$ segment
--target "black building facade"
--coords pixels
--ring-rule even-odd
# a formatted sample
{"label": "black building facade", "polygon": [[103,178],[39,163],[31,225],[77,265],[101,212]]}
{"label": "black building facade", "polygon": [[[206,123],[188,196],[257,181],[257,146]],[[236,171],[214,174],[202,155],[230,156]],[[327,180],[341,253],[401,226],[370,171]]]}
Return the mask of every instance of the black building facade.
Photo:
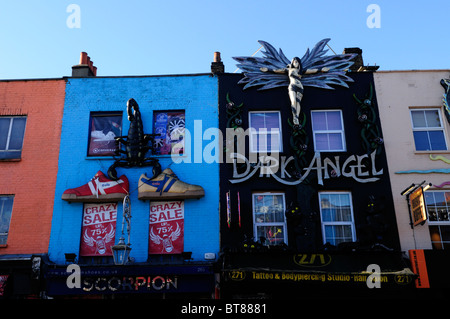
{"label": "black building facade", "polygon": [[[348,72],[352,80],[348,88],[336,87],[333,91],[305,86],[300,117],[300,126],[293,126],[291,120],[292,115],[287,88],[283,87],[264,90],[253,88],[243,90],[243,85],[238,83],[243,78],[243,74],[223,74],[219,76],[219,126],[224,135],[224,158],[220,170],[221,208],[220,206],[222,261],[221,296],[227,298],[264,296],[269,297],[289,296],[298,297],[305,293],[307,287],[333,288],[356,287],[367,290],[379,284],[384,288],[404,289],[414,287],[414,276],[401,253],[382,134],[379,119],[372,72]],[[373,280],[367,276],[380,271],[380,276]]]}

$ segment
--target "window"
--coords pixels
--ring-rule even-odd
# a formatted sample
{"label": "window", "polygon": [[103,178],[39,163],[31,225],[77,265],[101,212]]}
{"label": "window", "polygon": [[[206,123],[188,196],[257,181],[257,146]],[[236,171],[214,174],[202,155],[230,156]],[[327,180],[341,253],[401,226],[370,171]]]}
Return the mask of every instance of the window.
{"label": "window", "polygon": [[419,151],[447,150],[447,149],[442,121],[439,109],[429,109],[419,110],[413,109],[411,113],[413,132],[416,150]]}
{"label": "window", "polygon": [[283,193],[253,193],[253,207],[254,229],[255,240],[263,242],[266,245],[276,245],[284,243],[287,243],[287,239],[285,217],[285,201]]}
{"label": "window", "polygon": [[314,145],[315,151],[344,151],[346,150],[344,129],[341,110],[325,110],[321,111],[311,111]]}
{"label": "window", "polygon": [[3,117],[3,115],[0,119],[0,159],[20,159],[22,150],[26,121],[26,116]]}
{"label": "window", "polygon": [[90,114],[89,129],[88,156],[111,156],[115,154],[119,147],[115,141],[115,137],[122,136],[122,112],[117,112],[113,113],[109,112],[94,112]]}
{"label": "window", "polygon": [[10,223],[13,204],[14,196],[12,195],[0,195],[0,245],[6,245],[8,236]]}
{"label": "window", "polygon": [[322,227],[323,240],[324,244],[329,243],[336,246],[341,243],[346,242],[351,242],[356,240],[355,230],[353,216],[351,192],[339,192],[327,193],[321,192],[319,195],[320,208]]}
{"label": "window", "polygon": [[182,110],[178,111],[155,111],[153,115],[153,134],[160,134],[160,136],[155,137],[155,142],[153,154],[156,155],[184,154],[185,119],[185,111]]}
{"label": "window", "polygon": [[249,112],[250,139],[250,148],[251,152],[282,152],[281,120],[280,112],[276,111],[271,111],[269,112]]}
{"label": "window", "polygon": [[450,191],[428,191],[424,193],[426,209],[427,209],[429,230],[433,249],[441,250],[440,249],[450,248],[450,221],[449,217],[450,205]]}

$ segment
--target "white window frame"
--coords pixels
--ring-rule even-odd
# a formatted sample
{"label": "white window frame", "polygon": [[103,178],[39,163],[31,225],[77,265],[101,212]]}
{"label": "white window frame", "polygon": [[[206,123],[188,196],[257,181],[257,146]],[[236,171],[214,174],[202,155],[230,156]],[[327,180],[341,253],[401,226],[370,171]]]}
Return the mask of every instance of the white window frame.
{"label": "white window frame", "polygon": [[[278,153],[283,152],[282,134],[282,130],[281,115],[280,111],[249,111],[249,126],[250,130],[249,137],[250,146],[249,148],[252,153],[264,152],[269,153]],[[270,132],[265,129],[260,129],[256,130],[252,125],[251,114],[261,114],[265,113],[277,113],[279,122],[279,131],[277,132],[273,129],[270,130]],[[272,135],[278,133],[278,141],[279,149],[267,149],[267,138],[268,132]],[[254,147],[254,140],[255,138],[257,143],[258,141],[258,137],[265,135],[266,137],[264,140],[266,142],[265,149],[261,149],[261,145],[259,142],[257,145],[256,150]],[[259,138],[260,142],[263,139]]]}
{"label": "white window frame", "polygon": [[[449,220],[447,221],[436,221],[430,220],[429,216],[428,207],[429,206],[427,202],[425,200],[425,204],[427,215],[428,224],[433,225],[445,225],[450,226],[450,217],[449,215]],[[424,195],[424,197],[426,200],[426,194],[429,193],[450,193],[450,190],[446,190],[445,189],[441,190],[427,190]],[[447,210],[448,214],[450,215],[450,205],[449,207],[448,205]]]}
{"label": "white window frame", "polygon": [[[288,243],[287,227],[285,214],[284,213],[286,209],[285,193],[279,192],[255,192],[257,193],[252,193],[252,209],[253,221],[254,231],[253,229],[254,239],[259,242],[259,238],[257,238],[257,234],[258,234],[257,230],[258,226],[279,226],[283,228],[283,239],[285,244],[287,245]],[[266,196],[270,195],[273,196],[280,195],[282,196],[283,206],[282,212],[283,216],[283,222],[257,222],[256,219],[256,215],[255,208],[256,206],[255,201],[255,197],[260,195],[262,196]]]}
{"label": "white window frame", "polygon": [[[352,196],[351,192],[347,191],[324,191],[318,193],[319,205],[321,221],[322,232],[322,236],[323,244],[327,244],[325,229],[326,226],[337,226],[342,225],[351,227],[352,237],[352,241],[355,242],[356,240],[356,231],[354,217],[353,203]],[[344,194],[349,196],[349,198],[351,215],[352,221],[323,221],[323,216],[322,207],[321,203],[323,195],[341,195]]]}
{"label": "white window frame", "polygon": [[[345,131],[343,118],[343,114],[342,110],[338,109],[325,109],[323,110],[311,110],[311,125],[313,133],[314,149],[317,152],[346,152],[346,144]],[[339,112],[340,116],[341,125],[342,129],[340,130],[314,130],[313,121],[313,113],[318,113],[320,112]],[[342,149],[318,150],[317,147],[316,138],[316,134],[336,134],[334,133],[338,133],[341,135]]]}
{"label": "white window frame", "polygon": [[[446,133],[443,122],[443,119],[441,113],[441,108],[437,107],[433,107],[435,108],[411,108],[409,109],[410,113],[411,127],[412,127],[415,150],[420,152],[421,151],[425,152],[430,151],[443,151],[448,150],[448,145]],[[443,134],[445,145],[445,150],[417,150],[417,146],[415,143],[414,136],[414,132],[422,132],[437,131],[441,131]],[[438,127],[419,127],[417,128],[414,126],[413,117],[412,115],[414,111],[437,111],[439,118],[440,124],[442,124]],[[429,140],[429,144],[431,147],[431,143]]]}
{"label": "white window frame", "polygon": [[441,236],[442,231],[441,227],[445,227],[445,230],[448,230],[448,227],[450,227],[450,206],[446,204],[447,212],[448,216],[449,214],[449,220],[447,221],[443,221],[435,220],[437,221],[430,220],[429,209],[426,199],[426,194],[429,193],[450,193],[450,189],[445,189],[441,190],[429,190],[424,193],[424,197],[427,216],[427,220],[429,227],[437,227],[437,228],[439,232],[439,236],[440,240],[439,241],[433,240],[430,228],[430,240],[434,250],[435,248],[436,250],[435,245],[439,247],[439,244],[444,251],[445,244],[446,245],[450,244],[449,241],[446,241],[442,239],[442,234]]}

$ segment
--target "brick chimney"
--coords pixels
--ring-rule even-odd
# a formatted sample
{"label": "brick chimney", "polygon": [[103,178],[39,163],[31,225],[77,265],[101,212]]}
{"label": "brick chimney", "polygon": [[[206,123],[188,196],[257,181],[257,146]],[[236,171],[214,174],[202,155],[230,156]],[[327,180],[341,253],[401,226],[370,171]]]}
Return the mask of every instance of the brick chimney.
{"label": "brick chimney", "polygon": [[380,67],[378,66],[364,66],[362,54],[362,49],[358,48],[359,47],[356,47],[352,48],[345,48],[343,52],[345,54],[356,54],[356,56],[353,61],[354,61],[354,64],[350,67],[350,71],[357,72],[375,71]]}
{"label": "brick chimney", "polygon": [[77,65],[72,66],[72,77],[95,77],[97,73],[97,67],[94,66],[93,63],[90,58],[86,52],[82,52],[81,51],[79,64]]}
{"label": "brick chimney", "polygon": [[220,52],[214,52],[214,59],[212,63],[211,64],[211,72],[214,74],[220,73],[224,73],[224,65],[222,61],[221,62]]}

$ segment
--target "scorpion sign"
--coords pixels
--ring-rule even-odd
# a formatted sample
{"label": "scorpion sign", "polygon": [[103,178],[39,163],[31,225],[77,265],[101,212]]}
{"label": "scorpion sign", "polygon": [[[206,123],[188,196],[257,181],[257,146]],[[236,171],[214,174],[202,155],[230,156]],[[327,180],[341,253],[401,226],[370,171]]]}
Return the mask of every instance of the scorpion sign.
{"label": "scorpion sign", "polygon": [[124,154],[125,157],[116,158],[114,163],[108,168],[108,175],[111,179],[116,180],[118,179],[116,169],[116,167],[122,167],[127,168],[136,167],[153,166],[153,172],[154,176],[158,175],[161,171],[161,166],[157,158],[145,157],[147,152],[153,148],[155,136],[159,136],[161,134],[144,134],[144,131],[141,116],[137,102],[132,98],[127,101],[127,113],[130,124],[127,136],[119,136],[115,138],[116,144],[120,143],[124,146],[125,150],[118,148],[115,155]]}

